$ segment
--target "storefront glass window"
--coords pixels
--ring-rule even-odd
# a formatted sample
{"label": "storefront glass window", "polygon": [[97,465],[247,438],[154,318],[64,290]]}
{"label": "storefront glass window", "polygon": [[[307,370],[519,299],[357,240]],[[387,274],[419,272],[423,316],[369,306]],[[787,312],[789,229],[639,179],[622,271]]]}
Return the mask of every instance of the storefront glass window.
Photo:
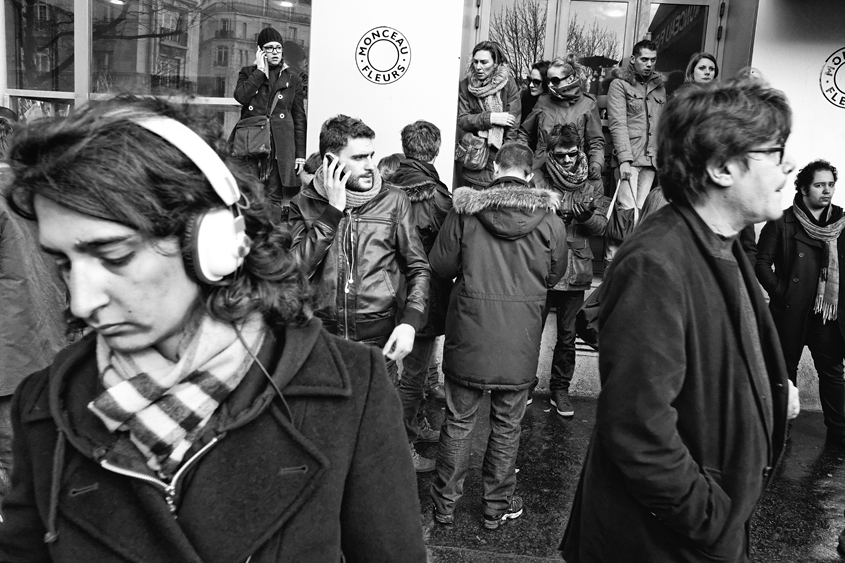
{"label": "storefront glass window", "polygon": [[73,0],[4,0],[6,26],[7,84],[9,88],[69,92],[74,90],[74,59]]}
{"label": "storefront glass window", "polygon": [[658,55],[656,69],[667,76],[667,93],[671,94],[679,86],[683,83],[685,70],[692,55],[704,49],[708,12],[708,5],[660,4],[652,4],[651,9],[651,20],[649,28],[652,40],[658,45]]}
{"label": "storefront glass window", "polygon": [[594,94],[605,94],[599,87],[609,69],[616,66],[622,57],[628,14],[628,2],[580,1],[571,1],[567,33],[567,53],[575,53],[586,70],[582,80],[586,90]]}
{"label": "storefront glass window", "polygon": [[490,39],[501,44],[515,74],[522,79],[527,77],[534,62],[543,59],[543,54],[547,23],[547,0],[493,0],[491,7],[491,16],[489,34]]}

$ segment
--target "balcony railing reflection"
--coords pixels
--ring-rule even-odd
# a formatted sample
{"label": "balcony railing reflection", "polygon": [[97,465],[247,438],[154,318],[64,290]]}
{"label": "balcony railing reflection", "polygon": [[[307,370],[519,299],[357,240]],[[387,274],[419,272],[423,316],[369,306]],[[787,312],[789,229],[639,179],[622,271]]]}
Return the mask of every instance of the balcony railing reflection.
{"label": "balcony railing reflection", "polygon": [[270,6],[268,1],[261,4],[242,2],[231,0],[230,1],[215,2],[215,3],[203,8],[203,16],[207,16],[219,13],[234,13],[251,16],[259,16],[270,17],[280,20],[293,23],[310,24],[311,17],[310,13],[305,13],[281,9]]}

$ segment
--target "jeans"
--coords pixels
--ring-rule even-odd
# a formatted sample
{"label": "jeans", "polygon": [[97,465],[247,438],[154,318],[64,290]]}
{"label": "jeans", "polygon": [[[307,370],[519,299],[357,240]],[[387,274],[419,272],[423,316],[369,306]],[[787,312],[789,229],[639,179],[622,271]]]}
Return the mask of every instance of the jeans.
{"label": "jeans", "polygon": [[412,350],[403,360],[403,373],[399,385],[398,392],[402,403],[404,424],[409,442],[413,443],[417,441],[419,430],[419,416],[429,376],[431,364],[434,364],[436,372],[436,364],[434,356],[436,347],[436,336],[416,336]]}
{"label": "jeans", "polygon": [[550,290],[547,295],[547,299],[543,312],[543,322],[544,326],[551,307],[556,307],[556,316],[557,334],[552,361],[550,379],[550,390],[568,390],[574,374],[576,359],[576,336],[575,327],[576,315],[584,301],[584,291],[560,291]]}
{"label": "jeans", "polygon": [[[630,184],[636,193],[636,207],[642,209],[645,200],[651,190],[653,184],[656,176],[656,171],[653,167],[631,166],[631,171]],[[634,206],[634,200],[631,189],[623,182],[617,187],[620,191],[617,200],[620,208],[625,209],[632,209]],[[619,168],[616,171],[617,180],[619,175]]]}
{"label": "jeans", "polygon": [[12,453],[12,435],[11,412],[12,395],[0,397],[0,501],[9,492],[13,458]]}
{"label": "jeans", "polygon": [[[389,378],[394,387],[398,387],[398,365],[396,361],[390,359],[383,355],[385,362]],[[379,349],[379,351],[383,350],[385,344],[387,343],[388,337],[381,337],[377,338],[360,340],[359,343],[375,347]]]}
{"label": "jeans", "polygon": [[[436,477],[431,488],[431,495],[437,512],[444,514],[453,514],[456,503],[462,495],[472,447],[470,436],[476,421],[478,409],[484,396],[484,390],[466,387],[447,379],[445,383],[446,415],[441,431],[436,467]],[[483,515],[497,518],[505,513],[508,508],[516,486],[516,475],[515,466],[521,432],[521,421],[525,412],[529,389],[516,391],[491,390],[490,424],[491,429],[482,466],[483,492]]]}
{"label": "jeans", "polygon": [[823,324],[820,315],[812,314],[808,322],[805,342],[810,350],[819,380],[819,393],[825,424],[830,432],[845,437],[845,374],[845,366],[842,361],[845,356],[845,342],[840,331],[838,322],[834,320]]}

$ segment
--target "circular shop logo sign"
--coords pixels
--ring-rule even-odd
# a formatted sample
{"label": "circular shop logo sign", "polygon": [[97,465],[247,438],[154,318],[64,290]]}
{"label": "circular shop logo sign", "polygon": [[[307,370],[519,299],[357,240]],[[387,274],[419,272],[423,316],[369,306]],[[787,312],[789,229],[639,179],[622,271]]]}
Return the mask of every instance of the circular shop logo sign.
{"label": "circular shop logo sign", "polygon": [[825,97],[829,102],[837,107],[845,108],[845,47],[833,53],[825,62],[820,75],[820,83],[821,89]]}
{"label": "circular shop logo sign", "polygon": [[383,26],[372,29],[362,36],[356,47],[355,60],[360,73],[369,81],[376,84],[392,84],[401,78],[407,71],[410,65],[411,53],[409,44],[405,36],[397,30],[390,27]]}

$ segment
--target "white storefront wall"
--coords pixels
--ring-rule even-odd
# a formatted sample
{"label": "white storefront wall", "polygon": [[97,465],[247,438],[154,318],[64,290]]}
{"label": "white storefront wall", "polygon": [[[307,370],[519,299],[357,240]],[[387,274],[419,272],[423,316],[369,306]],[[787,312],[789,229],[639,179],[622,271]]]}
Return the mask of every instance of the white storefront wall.
{"label": "white storefront wall", "polygon": [[[845,106],[838,103],[845,98],[845,55],[834,65],[835,59],[828,60],[835,52],[845,53],[845,2],[837,0],[764,0],[759,4],[752,60],[752,65],[760,70],[773,86],[784,91],[788,97],[794,114],[792,134],[787,144],[787,151],[800,167],[817,158],[827,159],[840,170],[839,188],[834,196],[834,204],[845,206],[845,136]],[[795,194],[794,189],[786,189],[782,192],[784,209],[790,205]],[[827,91],[827,97],[821,86],[822,80]],[[791,188],[795,173],[789,178]],[[829,102],[828,97],[834,99],[836,104]]]}
{"label": "white storefront wall", "polygon": [[320,126],[330,116],[344,114],[360,118],[375,131],[376,160],[401,150],[400,132],[403,126],[421,118],[440,127],[443,147],[435,164],[445,184],[450,186],[452,179],[457,103],[457,77],[460,60],[463,3],[453,0],[431,0],[423,4],[399,0],[362,0],[357,2],[313,2],[310,65],[314,72],[310,75],[308,118],[308,152],[317,151]]}

